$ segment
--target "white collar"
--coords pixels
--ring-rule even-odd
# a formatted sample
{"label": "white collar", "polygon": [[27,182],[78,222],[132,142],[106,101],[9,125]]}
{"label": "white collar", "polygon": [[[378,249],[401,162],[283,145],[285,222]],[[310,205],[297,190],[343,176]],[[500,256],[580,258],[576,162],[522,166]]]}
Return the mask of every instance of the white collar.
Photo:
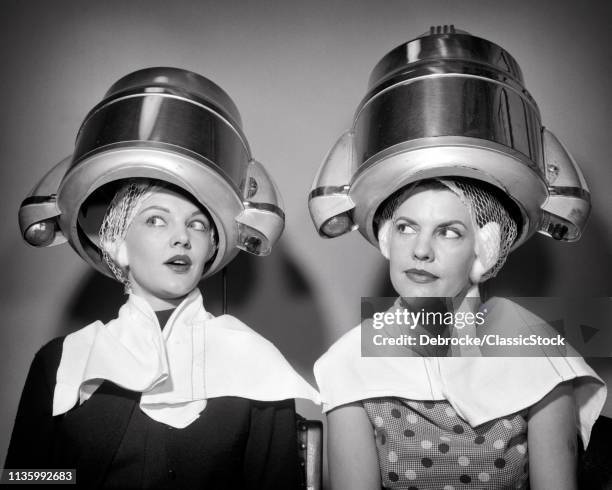
{"label": "white collar", "polygon": [[[447,400],[459,415],[473,427],[532,406],[561,382],[572,380],[578,415],[578,428],[586,448],[592,426],[600,413],[606,398],[606,385],[578,354],[573,357],[548,357],[544,351],[540,357],[421,357],[417,354],[413,357],[361,357],[361,325],[342,336],[315,364],[314,371],[321,395],[324,412],[351,402],[378,397],[395,397],[416,400]],[[543,320],[534,321],[534,315],[517,304],[503,298],[496,298],[486,303],[488,309],[496,309],[496,318],[514,319],[511,323],[496,320],[486,327],[493,333],[498,329],[510,328],[517,334],[531,334],[526,325],[545,325]]]}
{"label": "white collar", "polygon": [[318,403],[318,393],[296,372],[272,344],[233,317],[226,315],[216,318],[204,310],[201,293],[196,289],[185,298],[172,314],[162,332],[155,314],[146,300],[133,294],[120,309],[118,317],[107,324],[96,322],[66,337],[64,341],[61,361],[58,369],[53,404],[53,415],[59,415],[71,409],[78,402],[83,403],[92,395],[103,380],[108,380],[128,390],[142,392],[140,408],[152,419],[177,428],[185,427],[195,420],[204,409],[208,398],[223,396],[238,396],[261,400],[278,400],[290,398],[306,398]]}

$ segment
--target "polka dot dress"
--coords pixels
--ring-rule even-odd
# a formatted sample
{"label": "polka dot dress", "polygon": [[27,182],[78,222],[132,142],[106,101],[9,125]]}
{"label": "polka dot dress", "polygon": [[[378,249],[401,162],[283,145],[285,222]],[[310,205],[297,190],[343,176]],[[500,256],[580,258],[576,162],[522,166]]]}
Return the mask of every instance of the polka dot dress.
{"label": "polka dot dress", "polygon": [[393,398],[366,399],[362,402],[374,429],[382,481],[384,488],[417,490],[508,489],[528,489],[528,467],[526,410],[473,428],[459,417],[447,401],[416,401]]}

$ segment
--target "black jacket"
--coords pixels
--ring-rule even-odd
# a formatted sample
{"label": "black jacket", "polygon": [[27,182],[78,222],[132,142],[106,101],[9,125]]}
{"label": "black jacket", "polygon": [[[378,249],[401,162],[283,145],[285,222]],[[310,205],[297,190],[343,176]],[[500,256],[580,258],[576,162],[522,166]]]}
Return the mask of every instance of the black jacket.
{"label": "black jacket", "polygon": [[299,480],[294,401],[263,402],[237,397],[211,398],[201,416],[185,429],[176,429],[151,420],[138,409],[140,393],[128,391],[106,380],[88,401],[62,415],[52,417],[52,404],[55,378],[61,357],[63,337],[50,342],[37,353],[31,366],[21,398],[5,465],[6,469],[67,469],[76,468],[77,485],[86,488],[114,487],[131,488],[282,489],[298,488]]}

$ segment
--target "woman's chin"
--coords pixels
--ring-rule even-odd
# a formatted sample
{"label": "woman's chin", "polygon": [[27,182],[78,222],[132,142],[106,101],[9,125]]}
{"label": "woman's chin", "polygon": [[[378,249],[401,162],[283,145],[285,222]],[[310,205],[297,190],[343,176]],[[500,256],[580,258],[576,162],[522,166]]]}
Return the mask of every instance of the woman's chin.
{"label": "woman's chin", "polygon": [[439,288],[432,285],[426,285],[409,283],[403,280],[400,284],[393,284],[395,290],[401,297],[410,298],[436,297],[440,296]]}
{"label": "woman's chin", "polygon": [[160,293],[159,297],[164,300],[172,302],[177,303],[181,302],[184,298],[188,296],[189,294],[194,288],[189,289],[185,288],[179,289],[173,289],[165,291]]}
{"label": "woman's chin", "polygon": [[139,291],[135,290],[134,293],[145,298],[154,308],[159,308],[165,306],[178,306],[189,294],[195,288],[165,288],[163,289],[159,289],[152,291]]}
{"label": "woman's chin", "polygon": [[469,288],[471,284],[452,284],[444,283],[439,279],[430,283],[420,284],[413,282],[406,278],[402,278],[398,281],[392,281],[393,286],[398,295],[402,297],[423,298],[427,297],[436,298],[454,298],[466,292]]}
{"label": "woman's chin", "polygon": [[189,280],[191,281],[174,281],[165,283],[163,289],[161,286],[159,289],[161,297],[168,299],[181,299],[185,297],[194,290],[197,286],[199,281]]}

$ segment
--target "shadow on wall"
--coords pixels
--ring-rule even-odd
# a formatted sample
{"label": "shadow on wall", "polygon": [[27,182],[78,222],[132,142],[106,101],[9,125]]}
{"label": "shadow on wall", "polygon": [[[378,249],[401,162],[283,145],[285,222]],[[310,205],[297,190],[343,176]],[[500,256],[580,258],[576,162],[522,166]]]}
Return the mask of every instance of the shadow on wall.
{"label": "shadow on wall", "polygon": [[[273,343],[305,378],[313,382],[312,365],[324,349],[324,323],[309,287],[304,278],[281,243],[270,257],[260,258],[241,252],[227,268],[228,298],[228,312],[241,320]],[[121,286],[115,281],[92,271],[85,278],[77,293],[70,301],[64,317],[60,322],[61,327],[56,330],[58,335],[66,335],[96,320],[106,322],[115,317],[118,310],[125,300]],[[200,284],[206,309],[215,315],[222,315],[222,274],[218,273]]]}
{"label": "shadow on wall", "polygon": [[485,284],[484,294],[488,297],[497,296],[543,296],[607,297],[612,296],[612,283],[609,272],[612,268],[612,244],[608,243],[609,230],[606,229],[602,210],[598,210],[591,216],[581,239],[575,243],[558,243],[551,239],[537,235],[510,255],[499,276]]}
{"label": "shadow on wall", "polygon": [[481,287],[481,296],[485,301],[489,298],[497,296],[507,297],[516,296],[547,296],[551,291],[553,284],[554,268],[553,259],[549,254],[551,245],[555,247],[555,243],[546,243],[551,240],[541,239],[532,238],[509,255],[498,276],[484,283]]}

